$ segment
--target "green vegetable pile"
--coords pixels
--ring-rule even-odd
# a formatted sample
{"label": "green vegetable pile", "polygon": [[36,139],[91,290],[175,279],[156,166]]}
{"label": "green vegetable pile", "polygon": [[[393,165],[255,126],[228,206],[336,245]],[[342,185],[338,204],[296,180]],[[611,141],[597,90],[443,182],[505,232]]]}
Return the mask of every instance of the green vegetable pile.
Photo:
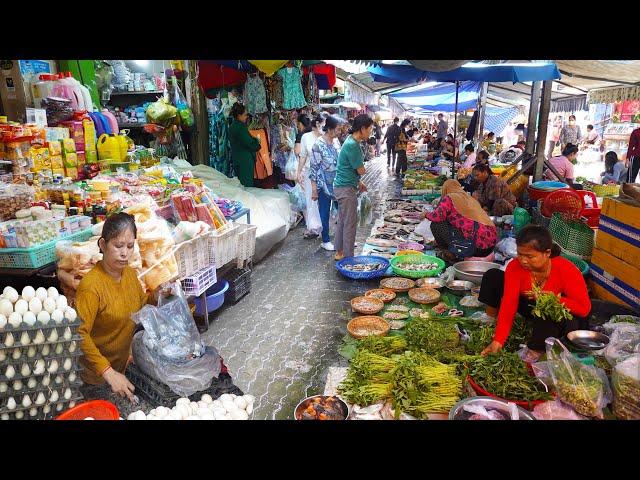
{"label": "green vegetable pile", "polygon": [[552,292],[543,292],[540,287],[535,286],[531,289],[537,297],[536,303],[532,311],[533,315],[542,319],[553,321],[558,323],[564,320],[572,320],[572,315],[566,307],[560,302],[560,298]]}
{"label": "green vegetable pile", "polygon": [[411,350],[420,351],[433,355],[443,350],[449,350],[454,349],[458,346],[459,340],[459,335],[453,323],[418,318],[413,320],[405,327],[407,344]]}
{"label": "green vegetable pile", "polygon": [[574,408],[576,412],[584,416],[602,418],[602,400],[605,386],[602,380],[597,373],[596,368],[582,365],[576,360],[568,360],[562,357],[558,360],[552,361],[552,366],[551,371],[555,386],[561,400]]}
{"label": "green vegetable pile", "polygon": [[426,418],[429,413],[448,411],[459,400],[462,388],[462,381],[456,374],[456,366],[442,364],[432,357],[419,352],[408,351],[398,355],[393,355],[389,358],[371,353],[360,349],[353,358],[346,378],[340,386],[339,391],[348,401],[361,405],[369,405],[382,400],[391,400],[397,419],[402,411],[420,418]]}
{"label": "green vegetable pile", "polygon": [[551,395],[545,391],[544,387],[535,377],[531,375],[525,364],[516,353],[503,350],[496,354],[491,354],[473,361],[469,365],[469,374],[476,383],[485,390],[495,395],[508,400],[527,401],[552,399]]}

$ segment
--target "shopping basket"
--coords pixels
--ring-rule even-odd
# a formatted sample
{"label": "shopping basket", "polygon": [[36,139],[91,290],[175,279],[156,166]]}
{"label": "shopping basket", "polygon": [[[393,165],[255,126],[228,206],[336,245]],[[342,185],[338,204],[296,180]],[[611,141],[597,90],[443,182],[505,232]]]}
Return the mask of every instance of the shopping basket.
{"label": "shopping basket", "polygon": [[584,260],[589,260],[592,254],[594,243],[594,231],[584,222],[575,220],[565,221],[559,213],[554,213],[550,222],[549,229],[554,239],[564,251],[568,252]]}
{"label": "shopping basket", "polygon": [[88,417],[91,417],[96,420],[119,420],[120,414],[117,408],[113,403],[103,400],[94,400],[82,403],[64,412],[57,417],[56,420],[83,420]]}
{"label": "shopping basket", "polygon": [[[418,278],[438,276],[444,269],[446,265],[444,261],[438,257],[421,254],[417,255],[405,255],[395,256],[391,261],[391,266],[394,273],[399,276],[410,278]],[[405,270],[396,266],[403,263],[418,264],[437,264],[437,268],[430,270]]]}
{"label": "shopping basket", "polygon": [[245,262],[251,261],[255,252],[257,226],[244,224],[239,224],[239,228],[237,238],[237,268],[242,268]]}
{"label": "shopping basket", "polygon": [[552,192],[543,199],[541,213],[550,218],[555,212],[564,213],[570,213],[576,215],[580,213],[584,208],[584,202],[580,195],[576,191],[569,189],[561,189]]}

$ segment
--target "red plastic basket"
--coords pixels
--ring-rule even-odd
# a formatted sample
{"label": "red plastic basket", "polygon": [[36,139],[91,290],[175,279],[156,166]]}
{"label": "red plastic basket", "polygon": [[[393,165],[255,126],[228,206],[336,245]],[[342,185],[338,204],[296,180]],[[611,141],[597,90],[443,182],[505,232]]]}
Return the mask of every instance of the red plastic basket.
{"label": "red plastic basket", "polygon": [[119,420],[120,416],[119,410],[117,408],[113,403],[103,400],[92,400],[94,401],[85,402],[65,411],[56,418],[56,420],[83,420],[87,417],[91,417],[97,420]]}
{"label": "red plastic basket", "polygon": [[540,189],[536,188],[529,184],[528,188],[529,196],[530,200],[542,200],[546,198],[549,194],[558,190],[564,190],[569,189],[569,187],[557,189],[547,190]]}
{"label": "red plastic basket", "polygon": [[576,191],[569,189],[561,189],[550,192],[550,194],[545,197],[542,203],[541,213],[547,217],[552,217],[553,213],[557,212],[562,213],[572,213],[576,215],[580,213],[585,207],[585,203],[582,197]]}
{"label": "red plastic basket", "polygon": [[[517,401],[503,398],[493,394],[485,390],[481,387],[473,380],[471,376],[467,376],[467,380],[476,393],[480,395],[487,396],[505,401],[514,403],[519,406],[528,410],[532,410],[538,405],[547,402],[547,400],[520,401]],[[555,397],[555,393],[551,393]]]}

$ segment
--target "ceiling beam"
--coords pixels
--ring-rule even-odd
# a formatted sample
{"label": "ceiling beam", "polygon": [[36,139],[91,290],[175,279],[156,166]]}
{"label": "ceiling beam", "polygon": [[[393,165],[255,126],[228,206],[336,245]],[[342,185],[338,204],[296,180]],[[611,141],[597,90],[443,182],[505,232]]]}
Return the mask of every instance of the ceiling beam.
{"label": "ceiling beam", "polygon": [[[636,83],[617,80],[613,80],[604,78],[594,77],[577,74],[573,74],[569,72],[563,70],[559,70],[562,75],[565,75],[571,78],[572,77],[589,80],[607,82],[615,84],[634,86],[640,85],[640,82],[636,82]],[[604,87],[607,88],[609,87]]]}

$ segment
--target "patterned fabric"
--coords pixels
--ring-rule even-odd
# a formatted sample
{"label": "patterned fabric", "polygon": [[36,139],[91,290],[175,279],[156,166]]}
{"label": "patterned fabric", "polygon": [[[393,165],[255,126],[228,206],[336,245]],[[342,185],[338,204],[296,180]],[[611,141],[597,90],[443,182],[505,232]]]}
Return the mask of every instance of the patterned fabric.
{"label": "patterned fabric", "polygon": [[[224,115],[222,108],[214,109],[214,112],[208,112],[209,126],[209,166],[231,178],[235,175],[230,157],[230,149],[228,135],[228,124],[227,119]],[[214,100],[220,108],[220,100]]]}
{"label": "patterned fabric", "polygon": [[323,137],[319,137],[312,148],[311,153],[310,168],[309,177],[311,181],[316,183],[318,190],[323,190],[325,194],[331,197],[333,196],[333,186],[339,153],[334,144],[328,145]]}
{"label": "patterned fabric", "polygon": [[283,79],[283,97],[284,95],[283,108],[286,110],[290,110],[302,108],[307,105],[304,95],[301,83],[302,74],[300,69],[296,67],[292,68],[284,68],[278,71],[278,75]]}
{"label": "patterned fabric", "polygon": [[249,76],[245,85],[244,92],[244,103],[250,115],[254,115],[263,113],[267,111],[266,98],[266,93],[264,85],[259,76]]}
{"label": "patterned fabric", "polygon": [[308,104],[319,104],[319,91],[317,81],[315,75],[312,73],[303,75],[303,86],[305,98]]}
{"label": "patterned fabric", "polygon": [[406,151],[408,142],[408,138],[404,129],[400,129],[398,139],[395,146],[395,150],[398,151]]}
{"label": "patterned fabric", "polygon": [[267,90],[269,101],[276,109],[282,108],[284,99],[283,94],[283,78],[279,75],[275,75],[270,77],[265,80],[265,85]]}
{"label": "patterned fabric", "polygon": [[[452,226],[460,230],[463,234],[465,239],[473,238],[474,224],[473,220],[462,216],[456,209],[450,197],[447,195],[442,200],[434,211],[428,214],[426,218],[432,222],[438,223],[443,222],[447,222]],[[497,243],[497,234],[496,227],[482,224],[479,224],[474,243],[478,249],[484,249],[492,248]]]}
{"label": "patterned fabric", "polygon": [[512,215],[517,203],[517,199],[511,191],[509,186],[505,181],[500,179],[494,175],[490,175],[486,182],[482,184],[474,191],[473,196],[482,206],[489,209],[489,214],[495,216]]}
{"label": "patterned fabric", "polygon": [[576,125],[572,126],[567,125],[562,128],[560,135],[560,141],[563,146],[569,143],[576,145],[578,144],[581,137],[580,127]]}

